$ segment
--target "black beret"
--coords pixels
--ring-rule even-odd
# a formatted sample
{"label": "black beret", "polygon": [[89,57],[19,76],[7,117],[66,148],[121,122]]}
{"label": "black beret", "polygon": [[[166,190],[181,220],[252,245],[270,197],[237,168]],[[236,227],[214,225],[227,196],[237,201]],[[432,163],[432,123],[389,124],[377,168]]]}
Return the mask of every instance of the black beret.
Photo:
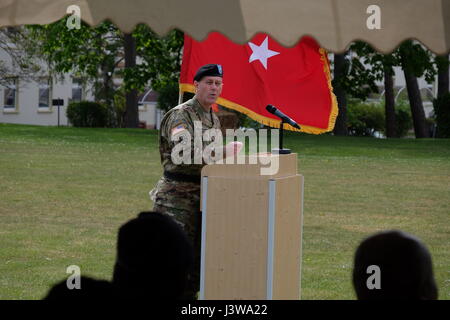
{"label": "black beret", "polygon": [[206,64],[199,68],[194,78],[194,81],[200,81],[203,77],[208,76],[214,76],[223,77],[223,73],[222,66],[219,64]]}

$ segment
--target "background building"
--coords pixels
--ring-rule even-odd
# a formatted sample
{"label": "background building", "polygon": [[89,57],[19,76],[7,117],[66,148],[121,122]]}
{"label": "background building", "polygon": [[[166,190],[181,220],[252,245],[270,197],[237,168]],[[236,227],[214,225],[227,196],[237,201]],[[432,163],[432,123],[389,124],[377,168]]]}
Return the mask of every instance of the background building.
{"label": "background building", "polygon": [[[38,81],[32,80],[22,80],[15,74],[8,75],[8,81],[3,81],[0,87],[0,123],[9,123],[54,126],[61,125],[65,126],[70,125],[66,116],[66,110],[69,103],[73,101],[79,101],[84,100],[95,101],[93,90],[91,85],[83,85],[81,79],[67,72],[61,79],[48,76],[39,77]],[[154,129],[159,128],[162,112],[156,108],[158,94],[148,87],[139,97],[138,101],[139,109],[139,119],[146,128]],[[0,49],[0,61],[11,69],[11,59],[8,54]],[[63,99],[65,105],[61,107],[53,106],[52,99]]]}

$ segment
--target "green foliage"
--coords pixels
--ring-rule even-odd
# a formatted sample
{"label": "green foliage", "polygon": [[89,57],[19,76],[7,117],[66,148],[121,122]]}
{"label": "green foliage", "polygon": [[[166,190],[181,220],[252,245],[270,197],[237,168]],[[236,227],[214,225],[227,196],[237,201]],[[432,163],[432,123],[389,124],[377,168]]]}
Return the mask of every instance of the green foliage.
{"label": "green foliage", "polygon": [[436,118],[437,132],[437,137],[442,138],[450,138],[450,93],[447,93],[439,98],[434,100],[433,105]]}
{"label": "green foliage", "polygon": [[383,81],[385,72],[393,73],[393,67],[398,66],[408,70],[417,77],[425,76],[426,81],[430,83],[434,81],[438,65],[445,65],[445,59],[433,58],[433,54],[419,43],[411,40],[406,40],[396,50],[389,54],[382,54],[378,52],[365,42],[359,41],[354,42],[350,47],[350,51],[354,55],[348,55],[346,61],[346,76],[339,80],[349,95],[364,101],[370,93],[378,91],[374,80]]}
{"label": "green foliage", "polygon": [[[53,64],[57,72],[65,72],[74,71],[87,77],[95,83],[96,97],[110,107],[110,116],[117,115],[117,99],[112,82],[113,76],[124,77],[124,91],[134,90],[143,91],[150,81],[152,88],[160,94],[160,108],[165,110],[176,105],[178,98],[178,82],[181,64],[181,54],[184,40],[182,31],[173,30],[164,37],[159,37],[145,24],[138,25],[132,33],[136,43],[136,53],[140,63],[133,67],[126,68],[122,70],[118,69],[118,65],[124,58],[124,35],[115,25],[108,21],[104,22],[93,28],[83,23],[80,29],[69,30],[66,26],[67,17],[49,25],[30,27],[36,37],[42,40],[42,50]],[[122,118],[117,116],[116,125],[120,126]]]}
{"label": "green foliage", "polygon": [[95,80],[99,77],[99,68],[112,72],[117,61],[119,55],[122,51],[122,36],[121,31],[110,22],[106,21],[93,28],[82,22],[80,29],[68,29],[66,24],[68,18],[64,18],[54,23],[45,25],[34,25],[29,27],[34,37],[40,45],[40,49],[51,63],[57,72],[69,72],[74,71],[87,76]]}
{"label": "green foliage", "polygon": [[143,89],[142,85],[149,81],[154,90],[163,95],[168,94],[168,101],[173,94],[175,85],[178,92],[178,83],[181,65],[182,49],[184,42],[184,37],[182,32],[178,30],[172,30],[164,37],[159,37],[146,25],[141,24],[137,26],[133,34],[136,41],[136,51],[138,56],[142,57],[142,62],[135,67],[125,71],[125,78],[127,85],[140,91]]}
{"label": "green foliage", "polygon": [[107,111],[105,106],[99,103],[87,101],[82,101],[80,102],[73,102],[68,105],[66,113],[67,117],[72,125],[76,127],[106,127],[107,121]]}
{"label": "green foliage", "polygon": [[425,76],[425,80],[430,83],[434,81],[434,78],[437,73],[436,62],[431,52],[424,47],[419,43],[411,40],[407,40],[402,43],[398,48],[396,52],[401,65],[403,69],[411,73],[417,77]]}
{"label": "green foliage", "polygon": [[172,30],[164,37],[159,37],[146,25],[141,24],[137,26],[133,34],[136,41],[136,45],[137,55],[142,57],[142,63],[124,71],[125,81],[127,87],[138,89],[141,92],[144,88],[144,84],[150,81],[153,90],[159,92],[158,103],[158,107],[162,110],[167,110],[177,105],[178,103],[179,85],[178,87],[181,64],[181,55],[184,42],[184,37],[182,32],[178,30]]}
{"label": "green foliage", "polygon": [[434,60],[435,63],[438,70],[442,70],[450,67],[450,61],[448,57],[448,55],[437,55]]}
{"label": "green foliage", "polygon": [[120,87],[119,89],[115,91],[113,100],[114,108],[116,114],[117,122],[118,127],[123,127],[123,116],[126,109],[126,94],[124,88],[125,87]]}
{"label": "green foliage", "polygon": [[412,119],[411,110],[408,102],[404,100],[398,100],[396,103],[395,109],[396,127],[397,133],[397,137],[404,137],[412,127],[413,126]]}
{"label": "green foliage", "polygon": [[384,130],[384,110],[380,106],[372,104],[356,103],[349,103],[347,111],[348,121],[348,130],[350,135],[357,136],[374,136],[375,132],[379,132]]}
{"label": "green foliage", "polygon": [[10,63],[7,64],[5,59],[0,60],[0,85],[7,86],[10,84],[10,78],[12,74],[20,80],[29,81],[37,80],[41,77],[49,75],[47,74],[42,74],[42,69],[41,65],[45,64],[36,48],[34,39],[30,35],[30,31],[23,26],[18,26],[16,27],[12,27],[0,28],[0,51],[10,58]]}
{"label": "green foliage", "polygon": [[[363,103],[359,100],[351,100],[348,106],[347,113],[348,118],[349,134],[355,136],[374,136],[375,132],[380,132],[385,133],[385,110],[384,103],[376,104],[367,104]],[[396,104],[395,108],[397,137],[404,137],[412,127],[412,118],[410,108],[408,102],[400,99]]]}
{"label": "green foliage", "polygon": [[66,23],[68,18],[66,17],[51,24],[43,25],[36,25],[28,26],[39,50],[53,71],[60,74],[68,72],[73,72],[86,79],[94,83],[95,95],[97,100],[103,102],[107,108],[108,116],[108,126],[113,127],[117,125],[113,103],[114,89],[112,80],[118,70],[118,64],[124,59],[123,48],[123,34],[115,25],[108,21],[103,22],[99,24],[94,28],[82,22],[80,29],[68,29]]}
{"label": "green foliage", "polygon": [[343,71],[343,76],[338,78],[333,78],[333,86],[338,86],[344,89],[346,93],[353,97],[363,100],[367,99],[370,93],[374,92],[378,92],[378,88],[375,82],[377,79],[377,75],[372,72],[364,66],[362,62],[360,61],[360,57],[356,55],[347,54],[345,60]]}
{"label": "green foliage", "polygon": [[366,68],[366,71],[371,73],[375,79],[381,81],[384,77],[384,72],[389,71],[392,75],[393,71],[393,67],[399,65],[400,63],[398,55],[394,52],[387,54],[382,54],[375,50],[368,44],[364,42],[360,41],[356,41],[351,45],[350,50],[354,52],[356,56],[352,60],[358,60],[358,62],[360,58],[363,63],[370,66],[370,70]]}
{"label": "green foliage", "polygon": [[179,89],[178,82],[172,82],[174,81],[170,82],[165,86],[163,86],[159,89],[158,93],[159,95],[157,101],[157,107],[162,110],[166,111],[174,107],[178,104],[179,94]]}
{"label": "green foliage", "polygon": [[242,113],[236,111],[235,113],[237,113],[238,117],[238,126],[241,127],[247,128],[251,128],[256,130],[262,128],[263,126],[262,124],[252,119],[246,115]]}

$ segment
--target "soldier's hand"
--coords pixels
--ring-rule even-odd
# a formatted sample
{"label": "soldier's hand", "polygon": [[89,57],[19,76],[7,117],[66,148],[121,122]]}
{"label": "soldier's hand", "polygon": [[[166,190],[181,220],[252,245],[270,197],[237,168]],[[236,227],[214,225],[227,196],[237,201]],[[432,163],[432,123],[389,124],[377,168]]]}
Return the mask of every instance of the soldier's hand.
{"label": "soldier's hand", "polygon": [[243,143],[237,141],[233,141],[233,142],[228,143],[225,147],[224,153],[226,157],[228,157],[236,155],[240,152],[243,146]]}

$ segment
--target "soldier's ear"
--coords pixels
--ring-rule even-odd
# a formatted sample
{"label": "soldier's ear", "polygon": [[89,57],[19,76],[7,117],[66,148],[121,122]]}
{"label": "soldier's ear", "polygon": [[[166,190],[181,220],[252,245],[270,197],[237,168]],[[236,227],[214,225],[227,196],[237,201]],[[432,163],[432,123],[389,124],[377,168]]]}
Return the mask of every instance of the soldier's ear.
{"label": "soldier's ear", "polygon": [[194,80],[195,93],[197,91],[199,83],[198,81]]}

